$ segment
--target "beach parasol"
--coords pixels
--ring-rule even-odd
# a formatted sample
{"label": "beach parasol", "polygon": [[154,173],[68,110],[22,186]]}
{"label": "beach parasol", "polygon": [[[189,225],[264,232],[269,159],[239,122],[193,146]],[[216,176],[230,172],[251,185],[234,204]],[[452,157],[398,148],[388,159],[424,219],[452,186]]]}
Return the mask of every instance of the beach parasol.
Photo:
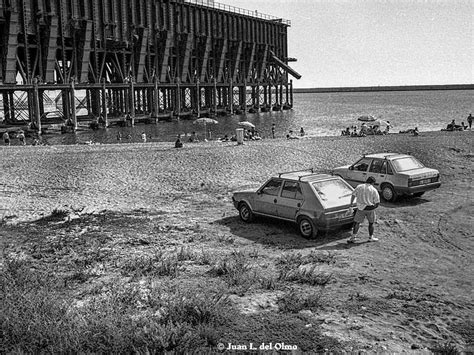
{"label": "beach parasol", "polygon": [[241,121],[243,122],[238,122],[238,125],[248,129],[252,129],[255,128],[255,125],[247,121]]}
{"label": "beach parasol", "polygon": [[367,122],[373,122],[377,119],[374,116],[370,115],[365,115],[358,117],[359,122],[360,121]]}
{"label": "beach parasol", "polygon": [[202,125],[204,126],[205,134],[205,139],[207,139],[207,133],[206,126],[209,125],[216,124],[220,123],[216,120],[211,118],[206,117],[202,117],[193,121],[193,124]]}

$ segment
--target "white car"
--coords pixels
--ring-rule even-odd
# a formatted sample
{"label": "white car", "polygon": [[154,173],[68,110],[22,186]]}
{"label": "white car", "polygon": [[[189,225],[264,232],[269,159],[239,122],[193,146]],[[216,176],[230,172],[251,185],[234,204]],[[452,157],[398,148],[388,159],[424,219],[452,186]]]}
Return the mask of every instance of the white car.
{"label": "white car", "polygon": [[385,200],[393,202],[399,195],[408,195],[418,197],[422,196],[427,191],[432,190],[441,186],[439,170],[426,167],[411,155],[394,153],[379,153],[375,154],[366,155],[353,164],[335,168],[332,172],[333,174],[341,177],[354,187],[366,181],[371,176],[375,178],[376,182],[375,186]]}

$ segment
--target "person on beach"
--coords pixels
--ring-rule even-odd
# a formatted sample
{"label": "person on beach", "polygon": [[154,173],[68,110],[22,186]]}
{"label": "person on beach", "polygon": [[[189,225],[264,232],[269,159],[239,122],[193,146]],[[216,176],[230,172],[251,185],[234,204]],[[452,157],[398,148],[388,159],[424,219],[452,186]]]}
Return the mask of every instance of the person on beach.
{"label": "person on beach", "polygon": [[200,141],[198,139],[195,131],[193,131],[188,140],[190,142],[196,142]]}
{"label": "person on beach", "polygon": [[5,132],[3,135],[3,138],[4,144],[9,146],[10,144],[10,137],[8,133],[9,132]]}
{"label": "person on beach", "polygon": [[147,141],[147,137],[145,132],[142,132],[141,136],[143,143],[146,143]]}
{"label": "person on beach", "polygon": [[451,123],[447,125],[446,130],[447,131],[463,130],[461,126],[456,124],[454,118]]}
{"label": "person on beach", "polygon": [[117,141],[121,142],[122,140],[122,136],[121,132],[118,132],[117,135]]}
{"label": "person on beach", "polygon": [[419,136],[419,132],[418,127],[415,127],[413,131],[413,135],[415,136]]}
{"label": "person on beach", "polygon": [[378,241],[378,238],[374,237],[374,225],[376,218],[375,209],[379,206],[380,200],[379,194],[374,186],[376,182],[375,178],[369,177],[364,184],[361,184],[356,187],[352,193],[350,206],[348,211],[352,214],[352,204],[356,199],[357,206],[357,210],[354,217],[353,234],[347,241],[347,243],[353,243],[357,240],[357,235],[361,223],[367,218],[369,225],[368,229],[369,231],[369,241]]}
{"label": "person on beach", "polygon": [[302,126],[300,129],[300,136],[302,136],[302,138],[305,134],[304,128]]}
{"label": "person on beach", "polygon": [[469,126],[469,130],[471,130],[472,127],[473,117],[472,115],[471,112],[467,118],[468,126]]}
{"label": "person on beach", "polygon": [[275,123],[273,123],[271,128],[272,138],[275,138]]}
{"label": "person on beach", "polygon": [[25,139],[25,135],[23,130],[20,130],[18,134],[18,138],[19,140],[21,145],[26,145]]}
{"label": "person on beach", "polygon": [[128,141],[131,142],[132,140],[132,136],[133,135],[129,134],[127,136]]}
{"label": "person on beach", "polygon": [[351,134],[351,137],[357,137],[359,136],[357,132],[357,126],[355,126],[354,125],[353,130]]}
{"label": "person on beach", "polygon": [[177,140],[175,142],[175,146],[173,147],[178,148],[182,148],[183,146],[183,144],[181,140],[181,136],[179,133],[177,136]]}

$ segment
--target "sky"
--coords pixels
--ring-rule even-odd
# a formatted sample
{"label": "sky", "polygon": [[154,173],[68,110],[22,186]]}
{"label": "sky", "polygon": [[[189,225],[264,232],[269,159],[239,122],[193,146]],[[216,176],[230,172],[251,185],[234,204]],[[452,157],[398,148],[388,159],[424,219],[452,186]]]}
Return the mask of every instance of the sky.
{"label": "sky", "polygon": [[474,0],[216,0],[216,2],[283,18],[292,21],[288,31],[288,55],[298,60],[288,64],[303,77],[298,80],[291,77],[295,88],[418,85],[474,84]]}

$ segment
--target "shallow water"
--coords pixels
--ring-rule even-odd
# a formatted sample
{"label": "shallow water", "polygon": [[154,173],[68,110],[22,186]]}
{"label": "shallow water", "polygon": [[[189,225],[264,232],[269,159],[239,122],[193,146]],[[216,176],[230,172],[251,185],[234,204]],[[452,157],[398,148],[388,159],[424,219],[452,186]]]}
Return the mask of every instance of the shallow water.
{"label": "shallow water", "polygon": [[[238,122],[245,120],[252,122],[263,137],[270,137],[272,123],[276,124],[276,135],[284,138],[290,129],[298,133],[302,126],[308,136],[330,136],[339,135],[342,129],[355,125],[361,126],[356,117],[368,114],[389,121],[393,125],[392,132],[418,127],[420,131],[430,131],[443,129],[454,118],[459,125],[463,121],[467,124],[466,118],[470,112],[474,112],[474,92],[470,90],[439,90],[435,91],[354,92],[340,93],[294,93],[294,109],[285,111],[218,117],[219,124],[206,127],[212,138],[235,134]],[[117,133],[122,132],[122,142],[128,142],[127,135],[131,135],[131,142],[141,142],[141,132],[146,132],[148,141],[174,141],[177,134],[189,134],[194,130],[202,140],[204,137],[205,127],[193,124],[193,119],[175,119],[170,122],[162,121],[155,124],[138,124],[134,127],[112,127],[95,131],[88,130],[70,134],[47,134],[42,137],[49,144],[79,144],[90,141],[104,143],[117,143]]]}

